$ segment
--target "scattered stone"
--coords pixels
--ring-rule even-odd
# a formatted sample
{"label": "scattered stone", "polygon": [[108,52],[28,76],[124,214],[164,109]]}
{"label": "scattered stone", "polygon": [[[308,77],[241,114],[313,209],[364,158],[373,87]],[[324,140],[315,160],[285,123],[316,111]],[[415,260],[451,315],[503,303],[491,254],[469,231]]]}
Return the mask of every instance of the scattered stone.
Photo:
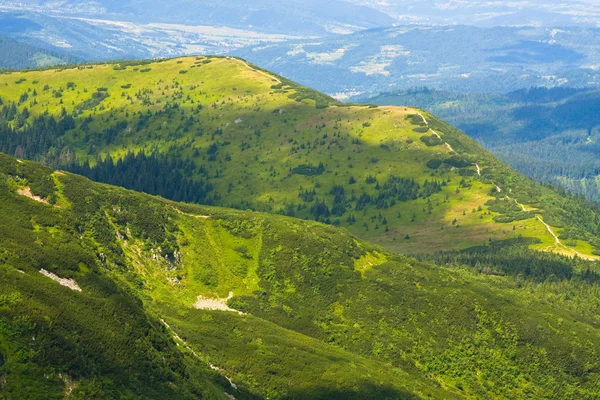
{"label": "scattered stone", "polygon": [[33,195],[31,191],[30,187],[26,187],[22,189],[18,189],[17,192],[19,195],[27,197],[35,201],[45,204],[49,204],[48,201],[38,196]]}
{"label": "scattered stone", "polygon": [[74,291],[77,291],[82,292],[82,290],[79,286],[73,279],[69,279],[61,278],[54,274],[49,272],[44,269],[40,269],[40,273],[49,278],[55,281],[61,285],[69,288]]}
{"label": "scattered stone", "polygon": [[195,309],[211,310],[215,310],[233,312],[243,315],[245,314],[237,310],[231,308],[227,306],[227,302],[233,297],[233,292],[230,292],[228,297],[219,299],[219,298],[214,299],[206,298],[202,296],[198,296],[197,301],[194,305]]}

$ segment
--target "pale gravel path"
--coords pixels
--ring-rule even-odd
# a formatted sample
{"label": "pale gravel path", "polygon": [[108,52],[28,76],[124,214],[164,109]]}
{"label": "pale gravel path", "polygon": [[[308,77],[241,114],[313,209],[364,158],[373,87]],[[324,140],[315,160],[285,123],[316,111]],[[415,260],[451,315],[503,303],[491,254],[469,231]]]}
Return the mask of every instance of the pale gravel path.
{"label": "pale gravel path", "polygon": [[[590,260],[596,260],[595,258],[591,258],[563,244],[560,240],[558,236],[554,231],[551,226],[546,223],[545,222],[540,215],[536,215],[536,219],[543,224],[551,236],[554,238],[556,246],[565,250],[573,253],[583,259]],[[441,136],[437,132],[430,128],[428,122],[422,113],[417,114],[423,119],[423,121],[434,135],[439,139],[442,140]],[[524,211],[533,211],[531,210],[527,210],[527,208],[516,200],[513,199],[518,206]],[[478,176],[481,177],[481,167],[476,163],[474,164],[476,167]],[[447,142],[443,143],[447,146],[450,151],[456,153],[453,149]],[[496,184],[496,190],[500,193],[502,192],[502,188]],[[511,199],[507,195],[506,198]]]}
{"label": "pale gravel path", "polygon": [[19,195],[27,197],[35,201],[45,204],[49,204],[48,201],[38,196],[33,195],[29,186],[26,187],[22,189],[18,189],[17,192]]}
{"label": "pale gravel path", "polygon": [[191,217],[201,219],[209,219],[212,217],[208,215],[203,215],[186,213],[174,206],[171,207],[179,214]]}
{"label": "pale gravel path", "polygon": [[233,296],[233,292],[230,292],[227,298],[207,298],[202,296],[198,296],[196,302],[193,306],[197,309],[209,310],[214,311],[221,311],[234,312],[240,315],[245,315],[242,312],[231,308],[226,304]]}
{"label": "pale gravel path", "polygon": [[[423,113],[418,113],[418,115],[422,118],[424,122],[432,133],[439,139],[443,141],[441,135],[429,127],[429,124],[425,117],[421,114]],[[444,141],[444,145],[448,148],[450,152],[455,153],[457,153],[456,152],[449,143],[445,142]]]}
{"label": "pale gravel path", "polygon": [[[581,253],[574,249],[562,243],[558,236],[550,225],[546,223],[543,219],[541,215],[536,215],[536,219],[543,224],[549,234],[554,238],[556,247],[558,247],[568,252],[574,253],[577,256],[585,260],[594,261],[598,259]],[[523,204],[519,203],[516,199],[512,199],[515,203],[518,206],[525,212],[529,212],[536,211],[533,209],[527,209]],[[507,200],[512,198],[506,196]]]}

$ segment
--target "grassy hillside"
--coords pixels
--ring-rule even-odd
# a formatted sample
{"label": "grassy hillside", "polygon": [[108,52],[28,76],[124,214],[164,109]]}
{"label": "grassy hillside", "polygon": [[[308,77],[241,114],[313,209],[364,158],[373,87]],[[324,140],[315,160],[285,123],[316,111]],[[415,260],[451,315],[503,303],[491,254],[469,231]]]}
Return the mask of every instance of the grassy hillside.
{"label": "grassy hillside", "polygon": [[5,217],[0,220],[0,397],[5,398],[118,398],[217,398],[226,390],[237,398],[349,399],[478,398],[596,398],[599,378],[597,352],[600,347],[599,280],[593,263],[530,251],[520,243],[497,250],[492,246],[436,256],[449,266],[443,267],[402,257],[361,241],[349,233],[323,224],[273,215],[178,203],[92,182],[84,178],[0,155],[0,206]]}
{"label": "grassy hillside", "polygon": [[600,95],[597,89],[580,89],[561,87],[552,89],[536,88],[505,94],[456,93],[424,89],[382,94],[365,101],[381,105],[410,104],[429,110],[463,130],[500,158],[522,173],[538,181],[560,185],[572,192],[582,194],[589,200],[600,202],[600,182],[597,178],[600,170],[598,159],[598,129],[600,119],[597,113]]}
{"label": "grassy hillside", "polygon": [[563,197],[526,179],[492,157],[467,136],[423,111],[402,107],[374,107],[340,104],[328,97],[261,70],[236,58],[186,58],[160,61],[87,66],[71,69],[15,73],[0,75],[0,96],[3,102],[0,125],[0,150],[17,157],[38,160],[106,182],[176,200],[278,213],[347,228],[356,235],[395,251],[420,253],[444,249],[462,249],[495,240],[523,237],[536,238],[531,247],[590,258],[600,248],[598,216],[584,201]]}

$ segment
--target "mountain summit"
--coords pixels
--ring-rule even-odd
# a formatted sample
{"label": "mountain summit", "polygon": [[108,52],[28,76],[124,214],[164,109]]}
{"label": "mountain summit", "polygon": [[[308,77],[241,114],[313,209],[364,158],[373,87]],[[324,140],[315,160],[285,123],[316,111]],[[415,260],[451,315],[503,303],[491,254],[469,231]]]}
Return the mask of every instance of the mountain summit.
{"label": "mountain summit", "polygon": [[9,73],[0,76],[0,98],[2,102],[0,150],[15,156],[37,160],[102,181],[176,200],[278,213],[344,227],[360,237],[380,244],[391,250],[413,253],[466,248],[500,240],[518,238],[533,238],[532,247],[592,259],[598,245],[598,215],[584,200],[562,196],[525,178],[502,163],[461,132],[424,111],[406,107],[380,107],[342,103],[235,58],[195,57],[178,59],[84,66],[54,70]]}

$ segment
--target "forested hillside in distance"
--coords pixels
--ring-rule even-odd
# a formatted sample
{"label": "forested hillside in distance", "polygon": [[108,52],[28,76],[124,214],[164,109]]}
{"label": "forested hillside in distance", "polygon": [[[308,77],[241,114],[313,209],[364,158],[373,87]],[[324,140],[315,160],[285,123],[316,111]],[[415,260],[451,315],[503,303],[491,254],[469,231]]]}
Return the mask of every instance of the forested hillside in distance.
{"label": "forested hillside in distance", "polygon": [[456,125],[501,159],[522,173],[536,180],[562,186],[570,192],[581,194],[593,201],[600,201],[600,183],[597,178],[600,174],[599,147],[600,118],[597,111],[600,104],[600,93],[595,90],[587,90],[568,88],[536,88],[518,91],[505,95],[478,94],[474,93],[466,94],[438,91],[423,88],[403,92],[389,93],[363,100],[383,105],[396,105],[409,104],[424,108]]}
{"label": "forested hillside in distance", "polygon": [[594,399],[600,378],[597,354],[600,347],[600,286],[597,267],[594,262],[531,251],[522,239],[486,245],[464,251],[429,255],[419,262],[358,240],[346,231],[315,222],[253,212],[177,203],[93,182],[86,179],[0,154],[0,293],[0,398],[55,399],[171,398],[306,399],[455,399],[466,398]]}
{"label": "forested hillside in distance", "polygon": [[114,63],[0,75],[0,151],[79,173],[97,180],[177,200],[276,213],[347,228],[356,235],[396,251],[414,253],[448,249],[458,250],[496,240],[525,237],[538,239],[530,247],[589,258],[600,254],[600,227],[598,210],[581,199],[566,197],[524,178],[488,153],[465,134],[422,110],[403,107],[379,107],[345,104],[260,69],[237,58],[191,57],[179,59]]}
{"label": "forested hillside in distance", "polygon": [[12,39],[5,36],[0,35],[0,71],[4,69],[19,69],[43,67],[60,64],[72,63],[77,61],[77,57],[61,54],[56,51],[41,49]]}

